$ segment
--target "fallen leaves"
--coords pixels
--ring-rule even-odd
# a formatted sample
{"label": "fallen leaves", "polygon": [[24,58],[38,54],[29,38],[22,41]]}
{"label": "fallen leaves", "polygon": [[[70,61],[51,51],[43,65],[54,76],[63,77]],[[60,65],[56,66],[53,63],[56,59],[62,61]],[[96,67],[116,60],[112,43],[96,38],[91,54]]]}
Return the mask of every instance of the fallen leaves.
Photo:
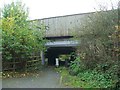
{"label": "fallen leaves", "polygon": [[19,78],[23,77],[32,76],[39,77],[40,75],[40,73],[38,72],[3,72],[1,77],[4,78]]}

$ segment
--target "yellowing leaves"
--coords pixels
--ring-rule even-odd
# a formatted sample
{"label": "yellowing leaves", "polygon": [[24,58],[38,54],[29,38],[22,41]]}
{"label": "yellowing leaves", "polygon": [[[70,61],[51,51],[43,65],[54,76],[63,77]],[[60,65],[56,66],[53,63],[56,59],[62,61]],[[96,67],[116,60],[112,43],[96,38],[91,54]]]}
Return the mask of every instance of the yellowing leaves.
{"label": "yellowing leaves", "polygon": [[6,17],[8,18],[4,18],[2,21],[2,30],[10,33],[11,35],[14,31],[13,28],[15,27],[14,18],[12,18]]}
{"label": "yellowing leaves", "polygon": [[13,7],[11,7],[11,10],[13,10]]}
{"label": "yellowing leaves", "polygon": [[120,30],[120,26],[116,25],[115,27],[119,32]]}

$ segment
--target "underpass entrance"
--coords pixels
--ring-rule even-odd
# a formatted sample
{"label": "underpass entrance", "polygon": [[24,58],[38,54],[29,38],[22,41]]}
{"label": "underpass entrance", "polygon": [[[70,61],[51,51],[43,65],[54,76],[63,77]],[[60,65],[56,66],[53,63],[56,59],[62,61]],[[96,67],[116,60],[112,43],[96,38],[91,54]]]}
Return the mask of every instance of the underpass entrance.
{"label": "underpass entrance", "polygon": [[[50,47],[52,48],[48,48],[45,56],[48,60],[48,65],[50,65],[54,66],[56,62],[55,60],[57,57],[58,59],[60,55],[69,55],[76,50],[74,49],[76,48],[70,47]],[[60,66],[64,66],[66,64],[64,60],[60,60],[59,58],[59,64]],[[71,62],[69,61],[72,60],[72,57],[69,58],[71,59],[67,62]]]}
{"label": "underpass entrance", "polygon": [[[68,63],[72,60],[74,60],[74,59],[70,54],[75,51],[76,46],[78,46],[78,44],[79,44],[77,40],[73,40],[70,38],[73,38],[73,36],[62,36],[58,37],[48,37],[45,39],[51,40],[44,45],[47,47],[47,51],[45,53],[45,59],[47,59],[47,64],[50,65],[55,66],[56,60],[57,57],[59,60],[59,65],[62,66],[66,64],[66,60]],[[69,60],[65,59],[63,61],[62,57],[60,60],[60,55],[67,56],[69,56],[70,55],[70,56]],[[42,61],[44,61],[43,59]]]}

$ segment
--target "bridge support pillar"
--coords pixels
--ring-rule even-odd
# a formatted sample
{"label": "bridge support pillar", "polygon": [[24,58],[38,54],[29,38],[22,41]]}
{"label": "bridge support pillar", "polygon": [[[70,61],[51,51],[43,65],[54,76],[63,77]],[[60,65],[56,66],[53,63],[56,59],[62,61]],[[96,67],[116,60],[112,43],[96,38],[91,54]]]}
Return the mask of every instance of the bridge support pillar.
{"label": "bridge support pillar", "polygon": [[41,62],[43,66],[45,64],[45,60],[44,53],[45,52],[41,51]]}

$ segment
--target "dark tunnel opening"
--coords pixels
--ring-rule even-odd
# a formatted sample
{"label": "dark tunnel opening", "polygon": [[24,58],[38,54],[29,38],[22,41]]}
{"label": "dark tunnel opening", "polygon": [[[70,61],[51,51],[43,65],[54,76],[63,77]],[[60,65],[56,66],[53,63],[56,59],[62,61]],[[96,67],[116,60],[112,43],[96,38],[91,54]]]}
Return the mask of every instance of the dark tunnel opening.
{"label": "dark tunnel opening", "polygon": [[[64,54],[65,55],[69,55],[73,52],[75,52],[75,48],[71,47],[51,47],[49,48],[48,48],[46,53],[45,56],[47,59],[48,57],[48,65],[51,66],[55,66],[56,61],[54,60],[59,57],[59,56]],[[65,61],[59,61],[59,66],[64,66],[65,65]],[[69,61],[70,61],[73,59],[71,58]]]}

